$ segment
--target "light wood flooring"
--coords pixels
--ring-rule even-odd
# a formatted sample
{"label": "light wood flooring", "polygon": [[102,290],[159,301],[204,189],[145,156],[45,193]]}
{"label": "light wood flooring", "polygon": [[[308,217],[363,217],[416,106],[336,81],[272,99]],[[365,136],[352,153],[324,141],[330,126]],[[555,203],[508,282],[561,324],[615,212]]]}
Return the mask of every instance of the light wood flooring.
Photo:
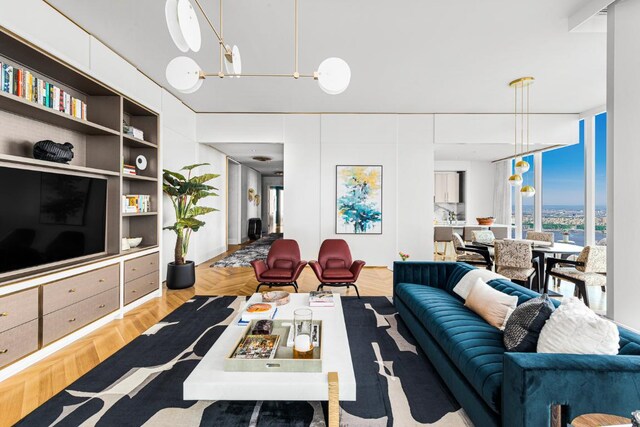
{"label": "light wood flooring", "polygon": [[[11,426],[25,416],[137,337],[164,317],[195,295],[252,295],[257,285],[252,268],[210,268],[209,265],[237,250],[241,246],[233,246],[227,252],[197,267],[197,282],[194,288],[183,290],[164,290],[161,298],[157,298],[127,313],[123,319],[115,320],[101,328],[8,379],[0,383],[0,427]],[[392,295],[392,272],[385,268],[364,268],[358,282],[361,296]],[[300,293],[316,289],[318,282],[310,268],[306,267],[298,281]],[[333,290],[344,295],[356,295],[353,289],[334,288]],[[282,288],[288,290],[293,288]]]}

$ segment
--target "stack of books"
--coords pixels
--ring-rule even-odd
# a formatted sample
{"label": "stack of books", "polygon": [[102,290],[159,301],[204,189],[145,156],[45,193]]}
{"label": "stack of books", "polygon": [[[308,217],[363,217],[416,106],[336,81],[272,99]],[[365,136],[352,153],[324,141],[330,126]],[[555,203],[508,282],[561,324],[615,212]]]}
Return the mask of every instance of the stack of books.
{"label": "stack of books", "polygon": [[72,116],[76,118],[86,120],[87,118],[87,105],[82,101],[72,96],[57,86],[33,75],[29,70],[24,69],[0,62],[0,88],[3,92],[15,95],[41,105]]}
{"label": "stack of books", "polygon": [[311,291],[309,298],[309,307],[333,307],[335,303],[334,302],[333,293],[329,291]]}
{"label": "stack of books", "polygon": [[123,174],[126,175],[137,175],[137,172],[135,166],[123,164]]}
{"label": "stack of books", "polygon": [[239,322],[240,325],[244,325],[248,324],[251,320],[258,319],[271,319],[276,315],[277,309],[275,303],[252,303],[246,307],[242,313],[241,318]]}
{"label": "stack of books", "polygon": [[123,195],[123,213],[143,213],[150,212],[150,195]]}

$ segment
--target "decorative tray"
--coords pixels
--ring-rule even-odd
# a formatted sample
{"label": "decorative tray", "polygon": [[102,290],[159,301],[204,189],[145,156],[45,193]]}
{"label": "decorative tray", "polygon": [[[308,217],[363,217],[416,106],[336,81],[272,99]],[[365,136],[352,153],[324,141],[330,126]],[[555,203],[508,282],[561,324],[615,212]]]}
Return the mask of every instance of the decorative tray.
{"label": "decorative tray", "polygon": [[275,357],[268,359],[242,359],[233,357],[237,349],[243,342],[246,336],[250,334],[255,324],[259,320],[253,319],[245,328],[240,338],[231,349],[224,361],[224,370],[234,372],[322,372],[323,329],[321,320],[313,320],[314,331],[317,331],[317,335],[313,340],[318,343],[314,346],[312,358],[308,359],[293,359],[293,320],[284,319],[272,320],[273,324],[271,335],[279,335],[280,339],[275,353]]}

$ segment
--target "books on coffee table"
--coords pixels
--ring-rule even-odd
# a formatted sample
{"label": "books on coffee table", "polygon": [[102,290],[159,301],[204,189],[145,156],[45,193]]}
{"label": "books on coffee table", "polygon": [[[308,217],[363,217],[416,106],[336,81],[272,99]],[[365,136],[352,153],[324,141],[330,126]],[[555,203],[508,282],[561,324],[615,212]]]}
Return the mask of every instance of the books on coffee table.
{"label": "books on coffee table", "polygon": [[233,358],[240,359],[274,359],[280,339],[280,335],[247,335],[244,339],[238,346],[233,354]]}
{"label": "books on coffee table", "polygon": [[334,302],[333,293],[329,291],[311,291],[309,297],[309,307],[333,307],[335,303]]}
{"label": "books on coffee table", "polygon": [[272,319],[274,316],[277,309],[275,303],[252,303],[246,306],[242,314],[239,323],[240,325],[247,324],[252,320],[257,319]]}

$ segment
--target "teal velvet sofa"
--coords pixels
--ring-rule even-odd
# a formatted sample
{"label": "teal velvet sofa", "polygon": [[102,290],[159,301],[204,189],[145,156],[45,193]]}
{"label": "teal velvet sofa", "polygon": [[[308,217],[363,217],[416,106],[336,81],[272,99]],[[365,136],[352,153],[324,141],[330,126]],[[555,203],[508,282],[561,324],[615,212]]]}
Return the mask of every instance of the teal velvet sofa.
{"label": "teal velvet sofa", "polygon": [[[448,387],[476,426],[497,426],[538,427],[550,425],[552,408],[560,404],[562,426],[578,415],[589,413],[609,413],[628,417],[633,410],[640,409],[640,335],[620,327],[620,350],[617,356],[525,353],[510,353],[505,351],[501,331],[493,327],[464,306],[464,301],[451,290],[469,270],[476,268],[466,264],[450,262],[395,262],[394,267],[394,304],[399,314]],[[532,291],[507,280],[498,279],[488,282],[492,287],[507,294],[518,296],[518,304],[540,295]]]}

